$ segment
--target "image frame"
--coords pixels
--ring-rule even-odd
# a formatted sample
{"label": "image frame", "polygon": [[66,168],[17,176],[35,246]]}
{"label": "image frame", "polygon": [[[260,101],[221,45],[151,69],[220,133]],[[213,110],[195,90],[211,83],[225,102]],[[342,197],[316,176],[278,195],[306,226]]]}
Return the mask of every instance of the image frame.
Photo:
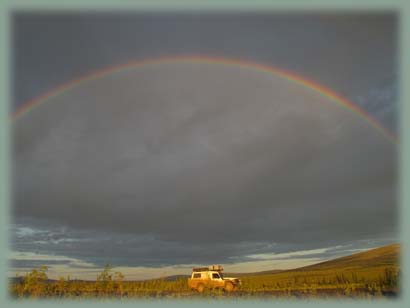
{"label": "image frame", "polygon": [[[49,305],[80,306],[88,307],[106,305],[112,306],[112,302],[128,306],[186,306],[197,305],[240,306],[246,307],[250,304],[260,306],[282,306],[297,307],[308,304],[313,306],[344,305],[348,302],[352,306],[385,306],[410,307],[410,267],[406,260],[410,260],[410,237],[403,236],[410,233],[409,221],[410,215],[410,138],[410,118],[410,90],[406,85],[410,84],[410,59],[406,55],[410,49],[410,3],[406,1],[380,1],[376,0],[354,1],[331,1],[321,0],[305,1],[301,0],[255,1],[180,1],[176,0],[164,1],[127,1],[103,0],[98,2],[93,0],[60,2],[54,1],[11,1],[2,1],[0,15],[0,82],[0,177],[0,224],[2,228],[0,235],[0,251],[2,256],[0,264],[2,275],[0,282],[0,306],[24,306],[41,307]],[[10,300],[8,293],[8,282],[6,273],[8,266],[9,242],[8,225],[10,220],[11,190],[10,177],[12,173],[10,165],[11,157],[10,150],[11,138],[10,111],[12,99],[12,36],[12,15],[16,12],[113,12],[132,11],[139,12],[228,12],[232,11],[255,12],[299,12],[303,13],[322,12],[379,12],[392,11],[398,13],[399,33],[399,125],[400,150],[399,159],[399,205],[400,219],[401,267],[402,271],[401,292],[398,298],[394,300],[337,300],[261,300],[244,300],[238,299],[225,301],[208,299],[204,301],[180,300],[155,300],[143,301],[134,299],[119,301],[98,300],[94,301],[84,300]]]}

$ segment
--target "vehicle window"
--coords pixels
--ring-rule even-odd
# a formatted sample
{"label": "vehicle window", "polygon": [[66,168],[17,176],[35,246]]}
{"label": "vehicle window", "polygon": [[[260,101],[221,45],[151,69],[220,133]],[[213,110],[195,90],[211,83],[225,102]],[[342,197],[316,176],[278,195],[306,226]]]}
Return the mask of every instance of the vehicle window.
{"label": "vehicle window", "polygon": [[213,273],[212,276],[213,279],[220,279],[220,278],[219,274],[215,273]]}
{"label": "vehicle window", "polygon": [[201,274],[199,273],[195,273],[193,276],[193,278],[201,278]]}

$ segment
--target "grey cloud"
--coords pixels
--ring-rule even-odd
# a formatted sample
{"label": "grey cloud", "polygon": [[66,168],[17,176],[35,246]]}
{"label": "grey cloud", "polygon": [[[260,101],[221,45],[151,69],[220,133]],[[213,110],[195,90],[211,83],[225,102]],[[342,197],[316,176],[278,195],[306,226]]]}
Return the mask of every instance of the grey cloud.
{"label": "grey cloud", "polygon": [[[12,240],[12,250],[19,252],[31,251],[44,256],[40,259],[28,256],[19,259],[11,258],[11,265],[16,268],[31,268],[46,264],[51,265],[58,264],[78,268],[88,269],[92,267],[101,267],[107,264],[118,266],[138,266],[155,267],[179,264],[206,264],[211,261],[227,264],[234,264],[238,262],[251,262],[263,260],[284,260],[309,258],[330,259],[354,253],[362,250],[393,243],[395,239],[358,240],[317,242],[313,243],[309,242],[296,244],[292,243],[282,244],[264,242],[242,242],[227,244],[218,242],[195,245],[189,245],[178,242],[163,241],[147,236],[138,236],[134,234],[120,234],[116,233],[66,228],[63,234],[59,233],[62,228],[52,223],[30,219],[24,219],[24,226],[30,225],[36,230],[37,226],[47,226],[47,232],[36,232],[31,236],[17,237],[19,225],[13,225],[11,232],[14,236]],[[273,257],[260,257],[256,259],[251,255],[260,254],[271,254],[276,253]],[[49,234],[62,240],[58,243],[49,240]],[[324,251],[316,252],[305,252],[305,250],[328,248]],[[291,253],[303,251],[303,254],[293,254]],[[87,262],[87,264],[75,261],[80,260]],[[53,257],[57,255],[57,261]],[[283,253],[287,255],[279,255]]]}
{"label": "grey cloud", "polygon": [[391,131],[397,134],[399,131],[399,108],[398,104],[399,92],[397,78],[394,74],[393,76],[388,76],[386,79],[370,88],[370,90],[366,90],[363,94],[355,98],[354,101],[361,107],[373,116]]}
{"label": "grey cloud", "polygon": [[[219,263],[232,262],[231,255],[238,256],[241,261],[244,255],[259,252],[271,251],[272,245],[261,242],[243,242],[226,244],[219,242],[205,244],[201,243],[195,244],[188,244],[176,241],[166,241],[143,235],[118,233],[67,228],[62,232],[58,224],[35,219],[22,219],[21,224],[32,226],[36,231],[38,226],[46,228],[49,232],[36,232],[29,236],[17,236],[20,224],[14,224],[11,232],[14,236],[12,240],[12,250],[20,252],[31,251],[41,255],[47,253],[52,261],[52,255],[63,256],[67,259],[63,263],[71,264],[70,258],[80,259],[98,266],[103,266],[108,263],[117,266],[158,266],[178,264],[202,264],[214,260]],[[16,264],[33,262],[37,264],[48,264],[48,261],[31,260],[28,258],[24,260],[16,260]],[[53,241],[49,238],[58,239]]]}
{"label": "grey cloud", "polygon": [[139,13],[122,14],[108,13],[54,14],[18,12],[14,14],[13,23],[14,95],[15,107],[20,106],[27,100],[42,94],[52,88],[95,70],[137,59],[172,55],[191,54],[213,55],[248,59],[296,72],[314,80],[352,99],[368,91],[387,76],[397,72],[397,37],[398,25],[395,13],[368,13],[354,14],[336,13],[310,14],[306,12],[299,14],[240,12],[225,13]]}
{"label": "grey cloud", "polygon": [[49,265],[61,265],[69,263],[65,260],[51,260],[53,259],[47,260],[18,260],[12,259],[9,264],[10,267],[17,269],[22,268],[26,269],[27,268],[37,268],[42,266],[46,264]]}
{"label": "grey cloud", "polygon": [[[148,265],[168,264],[167,257],[176,264],[198,262],[208,263],[210,259],[222,262],[237,255],[251,253],[255,246],[243,247],[242,242],[316,247],[333,242],[342,242],[396,235],[397,203],[396,196],[397,166],[396,147],[363,119],[315,92],[272,75],[263,74],[251,69],[185,62],[129,70],[85,83],[51,99],[14,122],[14,200],[13,213],[16,218],[30,217],[89,232],[104,232],[113,236],[93,243],[60,243],[51,249],[70,250],[67,245],[77,245],[75,251],[79,253],[87,247],[91,257],[100,260],[108,255],[119,262]],[[130,240],[125,250],[116,234]]]}
{"label": "grey cloud", "polygon": [[[225,243],[217,241],[211,243],[189,244],[178,242],[164,241],[147,236],[140,236],[133,234],[120,234],[116,233],[65,228],[63,233],[57,224],[34,219],[23,219],[22,224],[32,226],[36,231],[38,226],[46,228],[49,232],[36,232],[29,236],[16,236],[20,227],[15,224],[10,232],[14,235],[12,241],[12,249],[17,252],[25,252],[30,251],[43,256],[40,261],[34,257],[26,257],[22,259],[11,258],[11,265],[16,268],[30,268],[42,265],[64,265],[74,268],[100,268],[108,263],[114,266],[136,266],[155,267],[179,264],[207,264],[211,261],[226,264],[234,264],[238,262],[252,262],[262,260],[268,260],[271,258],[261,258],[255,259],[250,255],[259,254],[276,254],[287,253],[283,257],[275,256],[274,260],[284,260],[316,257],[322,259],[328,259],[351,254],[360,250],[388,244],[394,242],[394,239],[382,239],[342,242],[338,241],[316,242],[309,242],[297,244],[290,243],[278,244],[266,242],[251,242]],[[311,249],[325,248],[330,247],[327,251],[315,253],[305,253],[301,255],[288,255],[289,253]],[[58,243],[49,240],[50,236],[59,239]],[[75,261],[80,260],[87,262],[87,264]],[[340,246],[333,247],[336,243]],[[57,260],[52,258],[57,255]]]}

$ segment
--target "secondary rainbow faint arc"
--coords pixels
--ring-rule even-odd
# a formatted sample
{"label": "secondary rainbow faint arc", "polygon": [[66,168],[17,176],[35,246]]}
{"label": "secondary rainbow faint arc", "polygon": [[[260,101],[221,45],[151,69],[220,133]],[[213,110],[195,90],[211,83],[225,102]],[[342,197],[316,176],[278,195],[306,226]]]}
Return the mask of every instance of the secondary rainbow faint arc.
{"label": "secondary rainbow faint arc", "polygon": [[178,62],[193,62],[237,66],[275,75],[315,91],[328,98],[340,105],[345,107],[351,111],[364,119],[393,143],[398,143],[398,138],[368,113],[357,105],[329,89],[311,80],[305,78],[292,72],[262,64],[245,60],[220,57],[194,56],[176,56],[170,57],[151,58],[142,60],[133,61],[99,70],[68,82],[54,88],[40,96],[33,99],[27,102],[14,113],[13,118],[15,119],[27,113],[38,105],[45,102],[51,98],[56,96],[85,82],[103,77],[107,75],[125,70],[148,65]]}

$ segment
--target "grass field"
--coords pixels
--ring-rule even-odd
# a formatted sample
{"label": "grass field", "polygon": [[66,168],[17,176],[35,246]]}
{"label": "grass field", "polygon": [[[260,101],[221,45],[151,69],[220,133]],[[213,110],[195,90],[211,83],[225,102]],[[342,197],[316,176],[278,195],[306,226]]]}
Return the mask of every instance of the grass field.
{"label": "grass field", "polygon": [[222,291],[208,290],[201,294],[188,289],[186,278],[178,278],[174,280],[164,279],[157,279],[142,281],[125,281],[122,273],[114,272],[108,267],[99,274],[96,281],[78,281],[61,278],[57,281],[49,281],[46,273],[46,268],[35,269],[23,277],[11,281],[9,285],[10,295],[14,298],[38,297],[43,298],[105,298],[109,297],[122,298],[190,298],[213,297],[218,298],[235,297],[250,298],[259,297],[324,298],[344,297],[359,298],[394,297],[398,295],[400,290],[399,279],[400,275],[399,258],[400,247],[398,243],[391,245],[301,268],[270,273],[236,274],[242,281],[242,285],[239,291],[228,293]]}

